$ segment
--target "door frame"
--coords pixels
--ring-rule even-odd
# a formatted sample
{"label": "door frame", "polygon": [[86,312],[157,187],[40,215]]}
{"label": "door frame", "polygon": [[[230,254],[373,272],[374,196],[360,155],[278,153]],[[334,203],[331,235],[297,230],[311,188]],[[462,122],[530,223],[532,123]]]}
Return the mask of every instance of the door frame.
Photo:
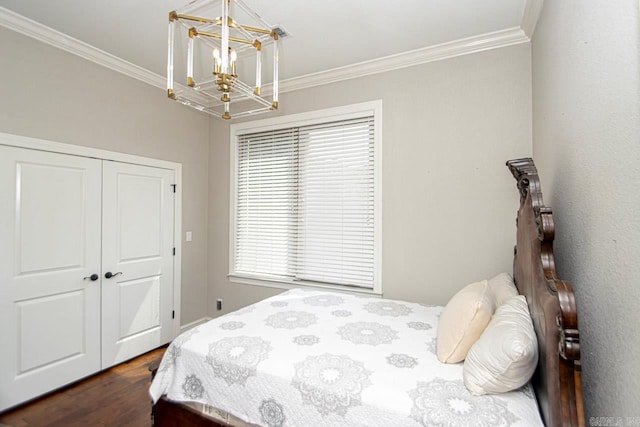
{"label": "door frame", "polygon": [[176,187],[174,203],[174,245],[176,252],[174,257],[173,298],[173,304],[175,315],[173,319],[172,330],[173,338],[180,334],[181,302],[181,282],[182,204],[182,163],[173,162],[94,148],[17,135],[0,132],[0,145],[10,146],[70,155],[141,165],[173,170],[174,174]]}

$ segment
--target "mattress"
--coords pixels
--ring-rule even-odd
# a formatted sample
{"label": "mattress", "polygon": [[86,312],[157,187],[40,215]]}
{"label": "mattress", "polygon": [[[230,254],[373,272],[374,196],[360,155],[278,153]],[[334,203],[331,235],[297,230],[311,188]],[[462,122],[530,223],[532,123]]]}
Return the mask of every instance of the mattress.
{"label": "mattress", "polygon": [[529,426],[543,426],[531,385],[500,395],[472,396],[462,382],[462,364],[441,364],[436,357],[437,322],[443,307],[353,295],[297,289],[289,291],[205,323],[178,336],[167,349],[150,389],[154,402],[164,394],[173,402],[190,402],[208,409],[204,412],[225,414],[244,423],[271,427],[282,426]]}

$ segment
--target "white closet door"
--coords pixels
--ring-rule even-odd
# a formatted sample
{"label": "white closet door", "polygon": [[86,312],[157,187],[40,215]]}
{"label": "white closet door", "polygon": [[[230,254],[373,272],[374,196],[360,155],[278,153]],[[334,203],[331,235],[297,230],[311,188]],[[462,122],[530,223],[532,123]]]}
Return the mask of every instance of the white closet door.
{"label": "white closet door", "polygon": [[172,338],[173,284],[173,255],[174,197],[173,188],[174,172],[170,170],[106,161],[103,165],[103,204],[102,303],[102,367],[106,368],[169,342]]}
{"label": "white closet door", "polygon": [[100,272],[101,194],[101,160],[4,146],[0,146],[0,396],[1,410],[100,370],[100,279],[93,281],[87,277]]}

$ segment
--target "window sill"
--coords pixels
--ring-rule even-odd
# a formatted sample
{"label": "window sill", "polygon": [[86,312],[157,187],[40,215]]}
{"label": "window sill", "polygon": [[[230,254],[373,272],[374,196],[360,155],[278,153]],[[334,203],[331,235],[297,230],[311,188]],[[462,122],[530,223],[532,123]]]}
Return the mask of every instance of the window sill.
{"label": "window sill", "polygon": [[373,296],[381,297],[383,293],[372,289],[360,288],[347,286],[333,285],[310,282],[298,282],[259,278],[231,273],[227,275],[227,276],[231,282],[255,286],[259,286],[277,289],[307,289],[325,291],[332,291],[355,294],[365,294]]}

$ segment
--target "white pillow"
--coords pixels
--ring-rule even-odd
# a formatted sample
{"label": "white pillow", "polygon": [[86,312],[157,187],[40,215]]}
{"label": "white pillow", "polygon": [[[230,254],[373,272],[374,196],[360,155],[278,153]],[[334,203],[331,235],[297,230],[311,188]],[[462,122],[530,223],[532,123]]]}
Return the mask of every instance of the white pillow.
{"label": "white pillow", "polygon": [[480,336],[488,324],[495,310],[494,297],[488,286],[488,280],[469,284],[453,296],[442,313],[438,324],[437,345],[437,358],[444,363],[458,363],[465,359],[468,351]]}
{"label": "white pillow", "polygon": [[514,296],[497,309],[491,321],[481,336],[468,352],[463,369],[463,377],[465,385],[472,394],[479,395],[507,392],[519,388],[528,382],[536,369],[538,358],[538,344],[526,300],[524,296]]}
{"label": "white pillow", "polygon": [[517,289],[511,276],[507,273],[501,273],[496,276],[488,280],[489,287],[494,295],[496,308],[497,308],[512,297],[518,295],[519,293]]}

